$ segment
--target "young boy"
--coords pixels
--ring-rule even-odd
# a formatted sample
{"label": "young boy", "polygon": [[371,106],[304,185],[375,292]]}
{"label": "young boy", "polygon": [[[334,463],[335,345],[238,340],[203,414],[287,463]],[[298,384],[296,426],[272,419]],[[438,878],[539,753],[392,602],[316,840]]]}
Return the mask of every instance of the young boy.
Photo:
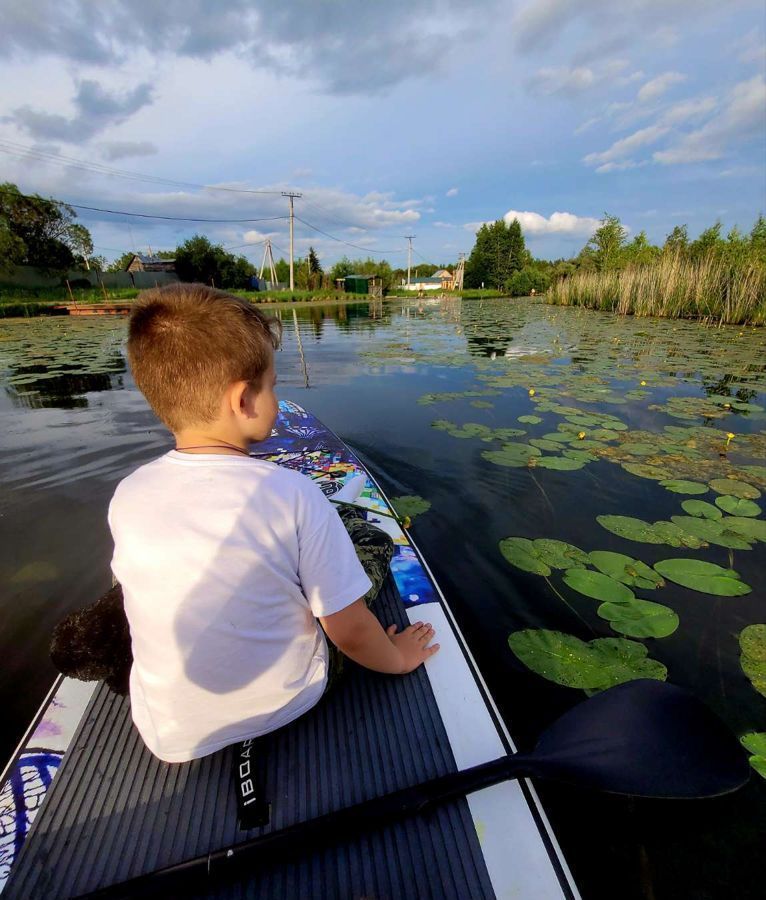
{"label": "young boy", "polygon": [[112,569],[122,586],[133,651],[130,690],[133,719],[148,748],[163,761],[180,762],[207,755],[227,745],[270,732],[294,720],[317,703],[325,690],[328,666],[326,635],[347,656],[371,670],[395,674],[409,673],[438,650],[430,624],[418,623],[397,634],[395,625],[385,631],[363,600],[371,586],[335,508],[308,477],[249,456],[248,445],[269,437],[277,416],[274,352],[279,342],[279,327],[244,300],[201,285],[182,284],[147,291],[137,300],[129,324],[128,357],[135,381],[156,414],[174,434],[176,448],[131,474],[118,485],[110,506],[109,521],[115,545]]}

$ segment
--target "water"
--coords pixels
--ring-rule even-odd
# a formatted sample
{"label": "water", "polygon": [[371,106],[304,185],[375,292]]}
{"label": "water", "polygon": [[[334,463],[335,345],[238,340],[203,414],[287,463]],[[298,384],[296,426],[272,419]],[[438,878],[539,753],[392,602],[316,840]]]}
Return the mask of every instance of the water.
{"label": "water", "polygon": [[[286,337],[278,357],[279,393],[308,407],[357,449],[390,496],[418,494],[433,504],[412,530],[445,592],[518,743],[527,748],[550,720],[584,697],[583,691],[558,685],[529,670],[508,648],[508,635],[523,629],[554,629],[582,639],[621,637],[597,613],[598,603],[565,586],[559,569],[547,579],[512,567],[497,548],[507,536],[560,539],[587,551],[606,548],[652,563],[666,558],[698,558],[735,568],[753,592],[741,597],[717,597],[670,585],[637,595],[671,607],[681,620],[674,634],[642,642],[674,682],[693,689],[739,733],[766,730],[766,698],[757,693],[740,668],[738,635],[745,626],[764,621],[766,543],[734,551],[715,545],[698,549],[626,541],[598,525],[597,514],[636,516],[650,522],[681,514],[687,495],[672,493],[646,474],[704,482],[734,472],[765,488],[766,466],[766,339],[762,331],[735,328],[709,329],[696,324],[626,319],[520,301],[396,301],[281,311]],[[55,676],[46,652],[51,629],[64,614],[96,599],[109,585],[110,540],[104,514],[115,485],[130,470],[170,448],[170,437],[148,409],[124,365],[125,320],[32,319],[0,322],[0,407],[4,427],[0,439],[0,581],[3,585],[0,690],[6,724],[0,742],[0,758],[8,756]],[[633,801],[543,785],[540,793],[585,898],[753,898],[766,818],[766,784],[755,773],[749,787],[732,797],[698,802]],[[527,433],[506,439],[519,444],[553,433],[568,419],[577,419],[566,448],[596,457],[574,471],[498,466],[481,454],[503,447],[486,430],[517,428]],[[590,416],[610,415],[628,426],[616,438],[588,443],[605,422],[583,425]],[[465,437],[464,423],[476,423],[478,436]],[[564,457],[544,444],[541,457]],[[541,423],[518,422],[531,414]]]}

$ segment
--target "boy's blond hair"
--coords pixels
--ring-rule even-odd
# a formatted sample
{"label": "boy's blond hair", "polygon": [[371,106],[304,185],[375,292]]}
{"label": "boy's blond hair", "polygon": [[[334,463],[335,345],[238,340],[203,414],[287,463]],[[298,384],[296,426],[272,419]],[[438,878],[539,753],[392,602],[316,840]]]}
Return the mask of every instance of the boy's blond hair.
{"label": "boy's blond hair", "polygon": [[247,381],[257,388],[280,341],[281,325],[276,319],[266,317],[246,300],[202,284],[181,284],[147,290],[140,294],[129,318],[128,358],[135,381],[156,414],[173,432],[211,422],[217,418],[223,393],[234,382]]}

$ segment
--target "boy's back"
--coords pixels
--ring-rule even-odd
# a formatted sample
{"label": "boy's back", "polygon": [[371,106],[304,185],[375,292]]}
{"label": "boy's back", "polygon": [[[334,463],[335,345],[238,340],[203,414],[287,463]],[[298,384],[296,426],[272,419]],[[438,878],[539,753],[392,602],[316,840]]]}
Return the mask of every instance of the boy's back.
{"label": "boy's back", "polygon": [[332,615],[366,593],[370,586],[334,508],[306,476],[248,457],[171,452],[134,472],[119,485],[110,507],[109,519],[115,543],[113,572],[122,585],[132,634],[134,659],[130,687],[134,721],[149,749],[164,761],[177,762],[203,756],[236,741],[274,730],[302,714],[317,702],[326,687],[327,645],[316,617]]}

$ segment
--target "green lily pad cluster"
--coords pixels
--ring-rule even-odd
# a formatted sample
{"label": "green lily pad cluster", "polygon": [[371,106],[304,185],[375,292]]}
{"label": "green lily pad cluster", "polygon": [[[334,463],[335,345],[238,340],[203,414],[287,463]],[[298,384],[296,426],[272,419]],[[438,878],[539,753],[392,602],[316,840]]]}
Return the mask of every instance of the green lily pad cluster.
{"label": "green lily pad cluster", "polygon": [[620,638],[599,638],[586,642],[566,633],[544,629],[527,629],[512,633],[508,639],[510,648],[516,657],[533,672],[559,685],[597,692],[621,683],[639,678],[666,679],[668,670],[662,663],[648,657],[648,651],[644,644]]}
{"label": "green lily pad cluster", "polygon": [[588,554],[571,544],[553,539],[540,539],[532,540],[521,537],[509,537],[500,542],[500,551],[509,563],[524,571],[549,577],[554,569],[571,569],[585,566],[588,562]]}
{"label": "green lily pad cluster", "polygon": [[406,495],[398,497],[391,498],[391,504],[400,519],[413,519],[417,516],[427,512],[431,507],[431,502],[417,495]]}
{"label": "green lily pad cluster", "polygon": [[762,777],[766,778],[766,732],[752,732],[744,735],[739,739],[744,748],[750,753],[749,762],[752,768]]}
{"label": "green lily pad cluster", "polygon": [[739,636],[740,654],[740,664],[742,669],[757,692],[766,697],[766,624],[751,624],[743,629]]}

